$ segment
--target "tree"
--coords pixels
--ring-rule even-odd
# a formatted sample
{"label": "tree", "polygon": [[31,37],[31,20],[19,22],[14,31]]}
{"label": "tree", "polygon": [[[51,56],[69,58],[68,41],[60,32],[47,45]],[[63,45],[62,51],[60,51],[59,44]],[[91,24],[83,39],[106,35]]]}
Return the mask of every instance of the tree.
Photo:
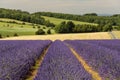
{"label": "tree", "polygon": [[113,25],[107,24],[103,27],[103,31],[111,31],[113,29],[112,26]]}
{"label": "tree", "polygon": [[45,31],[42,29],[40,29],[34,33],[37,35],[41,35],[45,34]]}
{"label": "tree", "polygon": [[6,35],[6,37],[9,37],[9,35]]}
{"label": "tree", "polygon": [[62,22],[55,28],[56,32],[61,33],[72,33],[75,26],[75,25],[72,21],[68,21],[67,23],[64,21]]}
{"label": "tree", "polygon": [[12,36],[16,36],[15,37],[19,35],[16,33]]}
{"label": "tree", "polygon": [[66,22],[64,21],[62,22],[58,25],[55,27],[56,32],[61,33],[66,33],[66,29],[65,25],[66,27]]}
{"label": "tree", "polygon": [[36,28],[34,25],[33,28]]}
{"label": "tree", "polygon": [[66,32],[68,33],[72,33],[75,26],[75,25],[72,21],[68,21],[65,27],[66,27]]}
{"label": "tree", "polygon": [[40,27],[41,26],[37,26],[38,30]]}
{"label": "tree", "polygon": [[2,38],[2,35],[0,33],[0,38]]}
{"label": "tree", "polygon": [[86,13],[88,14],[84,14],[84,16],[97,16],[97,14],[95,13]]}
{"label": "tree", "polygon": [[47,34],[51,34],[51,29],[48,29]]}
{"label": "tree", "polygon": [[48,27],[55,27],[55,25],[48,20],[46,22],[45,20],[45,25]]}

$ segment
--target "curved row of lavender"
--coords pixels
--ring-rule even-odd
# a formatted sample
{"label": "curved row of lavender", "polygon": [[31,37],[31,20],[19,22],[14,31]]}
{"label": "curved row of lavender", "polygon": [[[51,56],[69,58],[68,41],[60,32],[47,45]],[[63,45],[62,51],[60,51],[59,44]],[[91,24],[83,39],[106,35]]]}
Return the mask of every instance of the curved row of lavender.
{"label": "curved row of lavender", "polygon": [[72,53],[70,50],[63,42],[59,41],[55,41],[55,42],[51,44],[50,48],[49,48],[47,53],[41,65],[37,74],[37,75],[34,80],[92,80],[92,78],[90,74],[86,72],[82,66],[76,58]]}
{"label": "curved row of lavender", "polygon": [[[100,45],[99,43],[99,45],[95,43],[94,42],[94,41],[92,42],[93,44],[90,43],[90,41],[88,41],[72,40],[74,41],[65,40],[67,41],[63,41],[67,43],[77,51],[86,61],[94,70],[98,71],[102,78],[102,80],[120,80],[120,52],[118,52],[118,49],[114,49],[116,48],[114,47],[119,48],[118,47],[120,47],[120,44],[117,43],[119,43],[120,43],[120,42],[119,39],[116,43],[116,39],[115,42],[113,41],[115,40],[111,41],[100,41],[101,44],[104,44],[104,45]],[[114,44],[115,45],[110,45],[115,48],[109,48],[104,46],[105,44],[107,45],[107,43],[108,42],[109,45],[110,42],[114,43]],[[117,45],[117,47],[116,46]]]}
{"label": "curved row of lavender", "polygon": [[35,40],[37,41],[0,41],[0,80],[21,80],[21,78],[23,78],[29,70],[31,66],[35,64],[35,60],[39,57],[44,49],[45,48],[52,42],[48,40],[49,41],[39,41]]}

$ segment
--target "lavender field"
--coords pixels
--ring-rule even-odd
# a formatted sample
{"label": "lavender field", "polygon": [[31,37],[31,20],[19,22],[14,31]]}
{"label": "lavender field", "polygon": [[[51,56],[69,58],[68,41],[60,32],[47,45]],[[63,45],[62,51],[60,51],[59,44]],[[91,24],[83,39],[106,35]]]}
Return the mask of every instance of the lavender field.
{"label": "lavender field", "polygon": [[[49,40],[26,40],[18,41],[20,40],[15,40],[13,41],[0,41],[0,80],[120,80],[120,40],[67,40],[63,41],[57,40],[53,42]],[[31,67],[35,66],[36,64],[36,60],[38,63],[38,59],[41,57],[43,58],[39,60],[38,68],[35,70],[30,71]],[[28,75],[33,77],[30,79],[25,78],[29,73],[30,72],[35,74],[33,75]]]}

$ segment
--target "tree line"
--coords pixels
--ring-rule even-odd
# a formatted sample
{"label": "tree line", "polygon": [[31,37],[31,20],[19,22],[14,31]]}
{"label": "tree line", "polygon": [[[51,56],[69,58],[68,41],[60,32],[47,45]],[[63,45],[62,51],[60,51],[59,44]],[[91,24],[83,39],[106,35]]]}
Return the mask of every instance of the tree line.
{"label": "tree line", "polygon": [[80,21],[85,22],[93,23],[97,23],[97,24],[105,26],[106,24],[110,24],[112,26],[120,26],[120,15],[118,14],[110,16],[99,16],[95,13],[88,13],[83,15],[79,15],[69,14],[59,13],[45,12],[38,12],[34,13],[34,14],[42,16],[45,16],[58,18],[72,20]]}
{"label": "tree line", "polygon": [[96,25],[84,24],[80,24],[76,25],[71,21],[66,22],[64,21],[60,23],[60,24],[55,27],[56,32],[59,33],[82,33],[95,32],[100,32],[111,31],[112,30],[112,26],[110,24],[104,25],[106,26]]}
{"label": "tree line", "polygon": [[26,22],[34,23],[35,24],[46,25],[48,27],[55,27],[55,25],[49,21],[47,21],[42,17],[38,15],[32,14],[28,13],[30,12],[18,10],[8,9],[0,8],[0,18],[6,18],[18,20]]}

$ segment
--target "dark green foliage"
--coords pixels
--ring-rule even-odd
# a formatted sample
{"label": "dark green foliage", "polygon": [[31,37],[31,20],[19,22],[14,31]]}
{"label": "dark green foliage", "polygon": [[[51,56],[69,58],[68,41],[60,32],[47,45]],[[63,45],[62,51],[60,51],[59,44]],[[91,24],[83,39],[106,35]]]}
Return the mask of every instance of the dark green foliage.
{"label": "dark green foliage", "polygon": [[43,29],[46,29],[46,27],[43,27]]}
{"label": "dark green foliage", "polygon": [[116,30],[120,30],[120,26],[114,26],[113,28]]}
{"label": "dark green foliage", "polygon": [[66,28],[67,30],[66,26],[66,22],[64,22],[66,21],[62,22],[58,25],[55,27],[56,32],[61,33],[66,33]]}
{"label": "dark green foliage", "polygon": [[66,26],[66,31],[69,33],[73,32],[74,26],[75,28],[75,24],[71,21],[69,21],[67,22],[65,28]]}
{"label": "dark green foliage", "polygon": [[37,26],[38,30],[41,26]]}
{"label": "dark green foliage", "polygon": [[79,25],[81,24],[76,25],[71,21],[65,22],[65,21],[59,24],[59,25],[55,27],[56,32],[61,33],[81,33],[94,32],[98,32],[107,31],[111,31],[113,29],[111,24],[103,25],[93,25],[85,24]]}
{"label": "dark green foliage", "polygon": [[48,29],[47,34],[51,34],[51,29]]}
{"label": "dark green foliage", "polygon": [[87,13],[89,14],[84,14],[84,16],[97,16],[97,14],[95,13]]}
{"label": "dark green foliage", "polygon": [[81,15],[66,14],[60,13],[45,12],[44,12],[38,12],[33,14],[45,16],[58,18],[70,20],[83,21],[84,22],[97,23],[99,25],[103,25],[104,26],[109,23],[111,23],[113,27],[114,26],[120,26],[120,14],[115,15],[111,16],[99,16],[95,13],[84,14],[83,16]]}
{"label": "dark green foliage", "polygon": [[45,22],[45,19],[40,16],[41,15],[30,14],[30,13],[25,11],[17,10],[8,9],[0,8],[0,18],[6,18],[13,19],[17,20],[24,21],[22,24],[26,24],[24,22],[28,22],[36,24],[41,24],[42,26]]}
{"label": "dark green foliage", "polygon": [[2,38],[2,35],[0,33],[0,38]]}
{"label": "dark green foliage", "polygon": [[19,35],[16,33],[12,36],[16,36],[15,37]]}
{"label": "dark green foliage", "polygon": [[72,33],[75,26],[75,25],[72,21],[68,21],[67,24],[64,20],[64,22],[62,22],[57,26],[56,26],[55,30],[57,31],[55,32],[62,33]]}
{"label": "dark green foliage", "polygon": [[6,37],[10,37],[8,34]]}
{"label": "dark green foliage", "polygon": [[46,21],[45,21],[44,25],[46,25],[48,27],[55,27],[55,24],[49,22],[51,21],[48,20]]}
{"label": "dark green foliage", "polygon": [[103,31],[111,31],[113,29],[112,26],[113,25],[107,24],[103,27]]}
{"label": "dark green foliage", "polygon": [[99,32],[98,27],[99,26],[89,25],[81,25],[79,24],[78,26],[77,24],[73,30],[74,33],[80,33],[93,32]]}
{"label": "dark green foliage", "polygon": [[22,25],[25,25],[27,23],[23,22]]}
{"label": "dark green foliage", "polygon": [[38,32],[37,30],[35,34],[37,35],[41,35],[45,34],[45,31],[43,29],[39,29]]}
{"label": "dark green foliage", "polygon": [[34,25],[33,28],[36,28]]}

